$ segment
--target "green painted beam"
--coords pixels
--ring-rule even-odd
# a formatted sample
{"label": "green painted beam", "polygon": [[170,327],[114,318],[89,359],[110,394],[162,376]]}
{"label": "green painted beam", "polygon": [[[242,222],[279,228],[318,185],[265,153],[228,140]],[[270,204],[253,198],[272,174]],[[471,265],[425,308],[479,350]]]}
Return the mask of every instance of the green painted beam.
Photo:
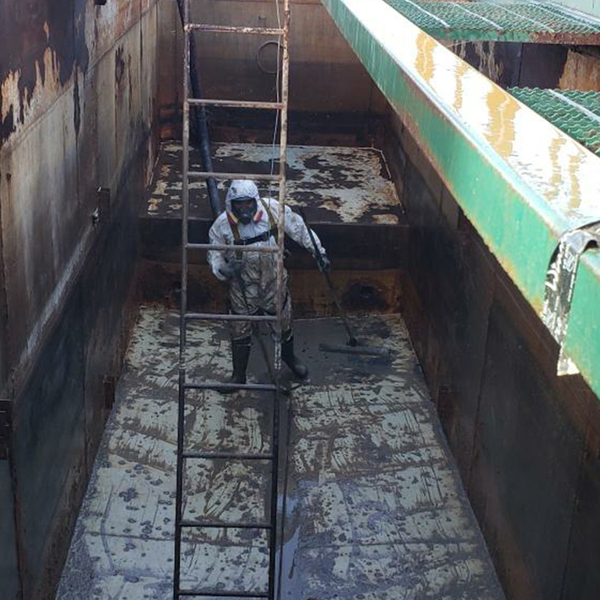
{"label": "green painted beam", "polygon": [[[485,242],[537,313],[541,314],[548,263],[561,235],[572,228],[600,219],[600,159],[463,61],[396,11],[382,0],[322,0],[338,27],[385,96],[416,140]],[[600,256],[598,250],[590,250],[581,259],[565,347],[596,394],[600,396]]]}

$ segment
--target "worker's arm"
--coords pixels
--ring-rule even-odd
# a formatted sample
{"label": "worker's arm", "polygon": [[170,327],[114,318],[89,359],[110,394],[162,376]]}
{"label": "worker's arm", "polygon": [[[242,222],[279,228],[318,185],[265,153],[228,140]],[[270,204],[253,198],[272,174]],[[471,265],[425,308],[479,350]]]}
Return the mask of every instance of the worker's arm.
{"label": "worker's arm", "polygon": [[[308,250],[312,254],[314,255],[314,249],[308,229],[301,216],[291,210],[287,205],[285,208],[285,232],[296,242]],[[326,257],[326,252],[314,230],[312,231],[317,246],[322,256]]]}
{"label": "worker's arm", "polygon": [[[223,251],[216,251],[212,250],[207,252],[207,260],[215,276],[222,281],[227,281],[228,277],[226,273],[228,264],[225,258]],[[225,237],[220,222],[216,221],[211,228],[209,234],[209,239],[211,244],[225,245],[229,243]]]}

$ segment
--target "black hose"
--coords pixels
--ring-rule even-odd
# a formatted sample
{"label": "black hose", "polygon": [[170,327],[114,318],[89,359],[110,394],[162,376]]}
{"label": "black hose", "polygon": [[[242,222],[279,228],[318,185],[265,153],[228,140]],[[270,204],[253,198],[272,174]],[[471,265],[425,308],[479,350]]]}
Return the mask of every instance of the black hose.
{"label": "black hose", "polygon": [[[210,142],[205,105],[191,107],[195,118],[196,126],[196,130],[199,140],[199,148],[204,170],[209,172],[213,171],[213,167],[210,148]],[[200,80],[196,67],[196,48],[195,39],[191,33],[190,38],[190,83],[193,98],[202,98]],[[220,213],[220,208],[219,195],[215,178],[207,178],[206,183],[212,212],[215,219]],[[182,27],[184,26],[184,17],[183,0],[177,0]]]}

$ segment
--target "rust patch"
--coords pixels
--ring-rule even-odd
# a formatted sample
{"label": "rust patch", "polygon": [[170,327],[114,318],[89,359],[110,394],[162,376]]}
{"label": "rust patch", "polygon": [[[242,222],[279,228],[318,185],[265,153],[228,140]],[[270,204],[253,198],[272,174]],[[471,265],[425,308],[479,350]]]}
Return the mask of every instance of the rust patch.
{"label": "rust patch", "polygon": [[567,58],[562,75],[559,82],[559,87],[563,89],[574,89],[584,91],[600,91],[600,55],[593,55],[589,53],[578,52],[570,49],[567,54]]}
{"label": "rust patch", "polygon": [[342,303],[348,310],[365,311],[376,311],[387,312],[390,308],[386,295],[386,290],[382,289],[380,282],[374,279],[365,279],[367,280],[357,281],[352,283],[342,297]]}
{"label": "rust patch", "polygon": [[12,106],[11,106],[5,118],[0,118],[0,147],[3,141],[7,139],[16,129],[16,125],[14,119],[14,110]]}
{"label": "rust patch", "polygon": [[8,92],[3,88],[0,119],[0,146],[15,131],[17,122],[24,123],[26,108],[30,105],[34,90],[39,81],[43,86],[46,78],[45,54],[49,49],[54,56],[57,74],[61,87],[71,78],[75,65],[85,72],[90,59],[85,41],[85,0],[4,0],[0,5],[0,38],[3,42],[2,57],[0,64],[0,86],[10,78],[16,80],[18,87],[18,106],[14,106],[17,99],[8,96]]}
{"label": "rust patch", "polygon": [[77,137],[80,129],[81,119],[81,112],[79,92],[79,83],[77,77],[75,77],[73,89],[74,101],[74,126]]}

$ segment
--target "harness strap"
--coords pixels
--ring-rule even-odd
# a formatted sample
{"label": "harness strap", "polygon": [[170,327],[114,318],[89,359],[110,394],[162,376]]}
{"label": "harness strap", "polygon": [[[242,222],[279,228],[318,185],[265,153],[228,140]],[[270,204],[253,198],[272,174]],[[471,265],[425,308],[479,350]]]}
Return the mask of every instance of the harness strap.
{"label": "harness strap", "polygon": [[276,233],[274,235],[276,242],[277,240],[277,223],[276,223],[269,205],[263,200],[265,199],[260,198],[260,201],[268,216],[269,222],[269,226],[271,230],[275,230]]}
{"label": "harness strap", "polygon": [[277,229],[273,228],[261,234],[251,238],[246,238],[234,241],[235,245],[241,245],[245,246],[255,244],[253,243],[268,241],[271,236],[277,237]]}
{"label": "harness strap", "polygon": [[[229,223],[234,239],[234,245],[240,245],[242,241],[239,230],[237,222],[232,222],[230,219]],[[237,260],[242,260],[244,254],[238,250],[235,254]]]}
{"label": "harness strap", "polygon": [[[278,241],[278,229],[272,212],[269,205],[260,197],[260,202],[264,209],[268,217],[269,223],[269,230],[259,235],[252,238],[242,238],[239,232],[238,223],[231,220],[229,220],[230,227],[234,238],[234,245],[250,245],[255,243],[269,240],[271,236],[274,237],[276,242]],[[239,252],[236,252],[236,258],[241,259],[243,253]]]}

